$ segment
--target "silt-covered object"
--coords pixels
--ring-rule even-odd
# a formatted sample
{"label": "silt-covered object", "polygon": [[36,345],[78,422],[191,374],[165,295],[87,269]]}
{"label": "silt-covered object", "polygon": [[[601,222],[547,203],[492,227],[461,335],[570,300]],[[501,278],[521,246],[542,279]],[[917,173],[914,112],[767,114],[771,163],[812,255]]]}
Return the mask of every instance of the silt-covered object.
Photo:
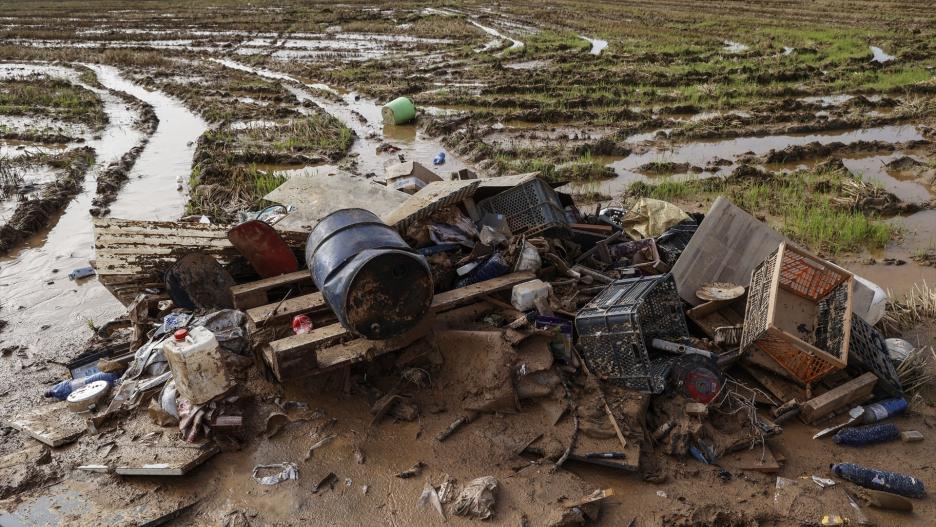
{"label": "silt-covered object", "polygon": [[400,335],[415,326],[428,312],[434,294],[430,268],[424,258],[408,246],[396,231],[380,221],[376,215],[363,209],[352,208],[339,210],[323,218],[312,231],[306,245],[306,260],[314,282],[342,325],[352,333],[368,339],[384,339]]}

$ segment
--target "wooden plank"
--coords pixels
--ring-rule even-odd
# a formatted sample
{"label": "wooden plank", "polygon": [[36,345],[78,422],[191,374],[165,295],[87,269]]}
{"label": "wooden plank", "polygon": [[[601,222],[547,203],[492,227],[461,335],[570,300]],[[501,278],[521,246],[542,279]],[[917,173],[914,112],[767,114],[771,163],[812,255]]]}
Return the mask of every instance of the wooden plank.
{"label": "wooden plank", "polygon": [[5,422],[5,426],[12,427],[37,440],[51,447],[57,447],[74,441],[88,429],[83,418],[67,408],[67,404],[64,401],[29,409],[23,414],[15,417]]}
{"label": "wooden plank", "polygon": [[231,287],[231,295],[237,309],[244,310],[264,305],[269,302],[267,295],[268,291],[275,288],[293,285],[311,285],[312,281],[310,272],[307,269],[285,274]]}
{"label": "wooden plank", "polygon": [[768,371],[764,370],[752,365],[748,364],[742,359],[739,364],[743,370],[749,374],[753,379],[761,385],[782,404],[787,401],[794,399],[798,401],[802,401],[806,399],[806,395],[805,390],[794,384],[774,375]]}
{"label": "wooden plank", "polygon": [[[360,357],[367,351],[375,349],[373,344],[354,344],[346,351],[324,349],[354,339],[353,335],[338,323],[313,329],[310,333],[291,336],[271,342],[262,349],[264,358],[277,378],[284,379],[317,373],[316,365],[321,362],[327,369],[343,361],[336,356]],[[528,272],[517,272],[433,296],[432,313],[444,312],[479,299],[487,295],[532,279],[536,276]],[[259,327],[267,316],[271,317],[267,325],[275,325],[309,310],[311,295],[303,295],[292,302],[288,299],[271,315],[275,305],[262,306],[248,310],[248,323]],[[313,293],[320,299],[321,305],[328,309],[319,293]],[[361,339],[365,343],[386,341],[368,341]]]}
{"label": "wooden plank", "polygon": [[341,341],[351,335],[338,324],[318,328],[307,334],[290,336],[270,343],[263,350],[264,359],[270,367],[275,377],[281,382],[322,373],[379,356],[385,353],[398,350],[411,344],[429,333],[434,322],[434,317],[431,313],[415,327],[403,335],[385,340],[354,339],[345,343]]}
{"label": "wooden plank", "polygon": [[287,299],[281,302],[256,307],[246,310],[248,322],[252,329],[263,327],[270,327],[289,323],[296,315],[322,311],[330,309],[319,291]]}
{"label": "wooden plank", "polygon": [[801,417],[808,423],[812,423],[826,416],[839,409],[859,402],[870,396],[878,378],[872,372],[867,372],[860,376],[823,394],[806,401],[801,408]]}
{"label": "wooden plank", "polygon": [[[206,445],[201,448],[183,444],[177,447],[167,446],[142,447],[146,462],[124,461],[114,469],[115,473],[122,475],[157,476],[179,476],[184,475],[220,451],[216,444]],[[152,462],[155,458],[156,462]]]}
{"label": "wooden plank", "polygon": [[[163,285],[162,274],[180,257],[192,251],[202,251],[216,258],[222,263],[228,262],[239,254],[227,239],[228,225],[157,221],[147,221],[106,218],[94,218],[93,222],[95,241],[95,258],[92,264],[96,270],[100,280],[116,298],[126,305],[135,297],[137,292],[153,284]],[[308,233],[288,231],[278,231],[288,245],[294,249],[303,247]],[[117,288],[116,283],[123,287]]]}
{"label": "wooden plank", "polygon": [[501,276],[496,278],[438,294],[433,297],[432,310],[438,313],[466,304],[475,300],[479,297],[512,287],[518,284],[535,279],[535,274],[528,272],[518,272]]}

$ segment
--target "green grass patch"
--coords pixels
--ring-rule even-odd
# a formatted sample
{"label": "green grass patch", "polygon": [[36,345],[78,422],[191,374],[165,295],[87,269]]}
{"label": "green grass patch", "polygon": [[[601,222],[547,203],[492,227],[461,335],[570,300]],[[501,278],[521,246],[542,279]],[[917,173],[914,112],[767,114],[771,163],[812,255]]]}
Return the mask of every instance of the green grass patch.
{"label": "green grass patch", "polygon": [[0,82],[0,115],[21,115],[50,117],[97,126],[103,125],[107,119],[103,109],[103,104],[96,94],[84,88],[59,79],[37,78],[39,79],[17,79]]}
{"label": "green grass patch", "polygon": [[725,194],[735,204],[753,214],[767,218],[779,230],[792,239],[809,247],[816,252],[832,254],[884,247],[897,233],[898,228],[872,213],[830,205],[830,198],[841,195],[843,182],[853,177],[845,171],[814,169],[785,174],[777,173],[762,173],[746,176],[678,181],[668,179],[655,183],[636,182],[630,186],[628,193],[634,196],[643,196],[666,201],[711,201],[720,194]]}

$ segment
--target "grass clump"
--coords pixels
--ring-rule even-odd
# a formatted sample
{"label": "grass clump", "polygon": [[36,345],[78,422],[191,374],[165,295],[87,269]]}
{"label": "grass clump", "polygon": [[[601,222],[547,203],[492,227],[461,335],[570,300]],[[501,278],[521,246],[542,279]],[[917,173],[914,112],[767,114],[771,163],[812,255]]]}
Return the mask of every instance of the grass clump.
{"label": "grass clump", "polygon": [[102,126],[107,120],[100,98],[91,91],[61,79],[49,79],[40,77],[32,79],[16,79],[0,82],[0,115],[15,115],[53,117],[73,122],[80,122],[95,126]]}

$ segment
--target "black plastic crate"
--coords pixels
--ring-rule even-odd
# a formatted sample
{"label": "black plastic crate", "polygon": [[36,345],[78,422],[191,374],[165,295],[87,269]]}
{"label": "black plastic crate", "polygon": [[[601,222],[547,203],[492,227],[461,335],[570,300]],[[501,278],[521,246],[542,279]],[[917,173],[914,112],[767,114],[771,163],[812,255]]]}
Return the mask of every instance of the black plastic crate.
{"label": "black plastic crate", "polygon": [[870,371],[878,377],[878,386],[892,396],[897,397],[902,396],[902,387],[896,370],[889,356],[884,336],[872,326],[858,316],[853,316],[851,320],[851,331],[848,361],[849,365],[863,371]]}
{"label": "black plastic crate", "polygon": [[478,207],[485,212],[504,215],[512,234],[526,234],[532,236],[553,229],[568,230],[568,225],[563,208],[555,191],[543,180],[536,178],[527,182],[499,193],[478,203]]}
{"label": "black plastic crate", "polygon": [[666,386],[666,376],[675,356],[657,352],[650,353],[653,338],[672,340],[689,335],[681,301],[671,274],[662,275],[619,280],[614,282],[580,310],[575,319],[575,327],[578,334],[578,347],[591,372],[603,379],[637,390],[660,394]]}

